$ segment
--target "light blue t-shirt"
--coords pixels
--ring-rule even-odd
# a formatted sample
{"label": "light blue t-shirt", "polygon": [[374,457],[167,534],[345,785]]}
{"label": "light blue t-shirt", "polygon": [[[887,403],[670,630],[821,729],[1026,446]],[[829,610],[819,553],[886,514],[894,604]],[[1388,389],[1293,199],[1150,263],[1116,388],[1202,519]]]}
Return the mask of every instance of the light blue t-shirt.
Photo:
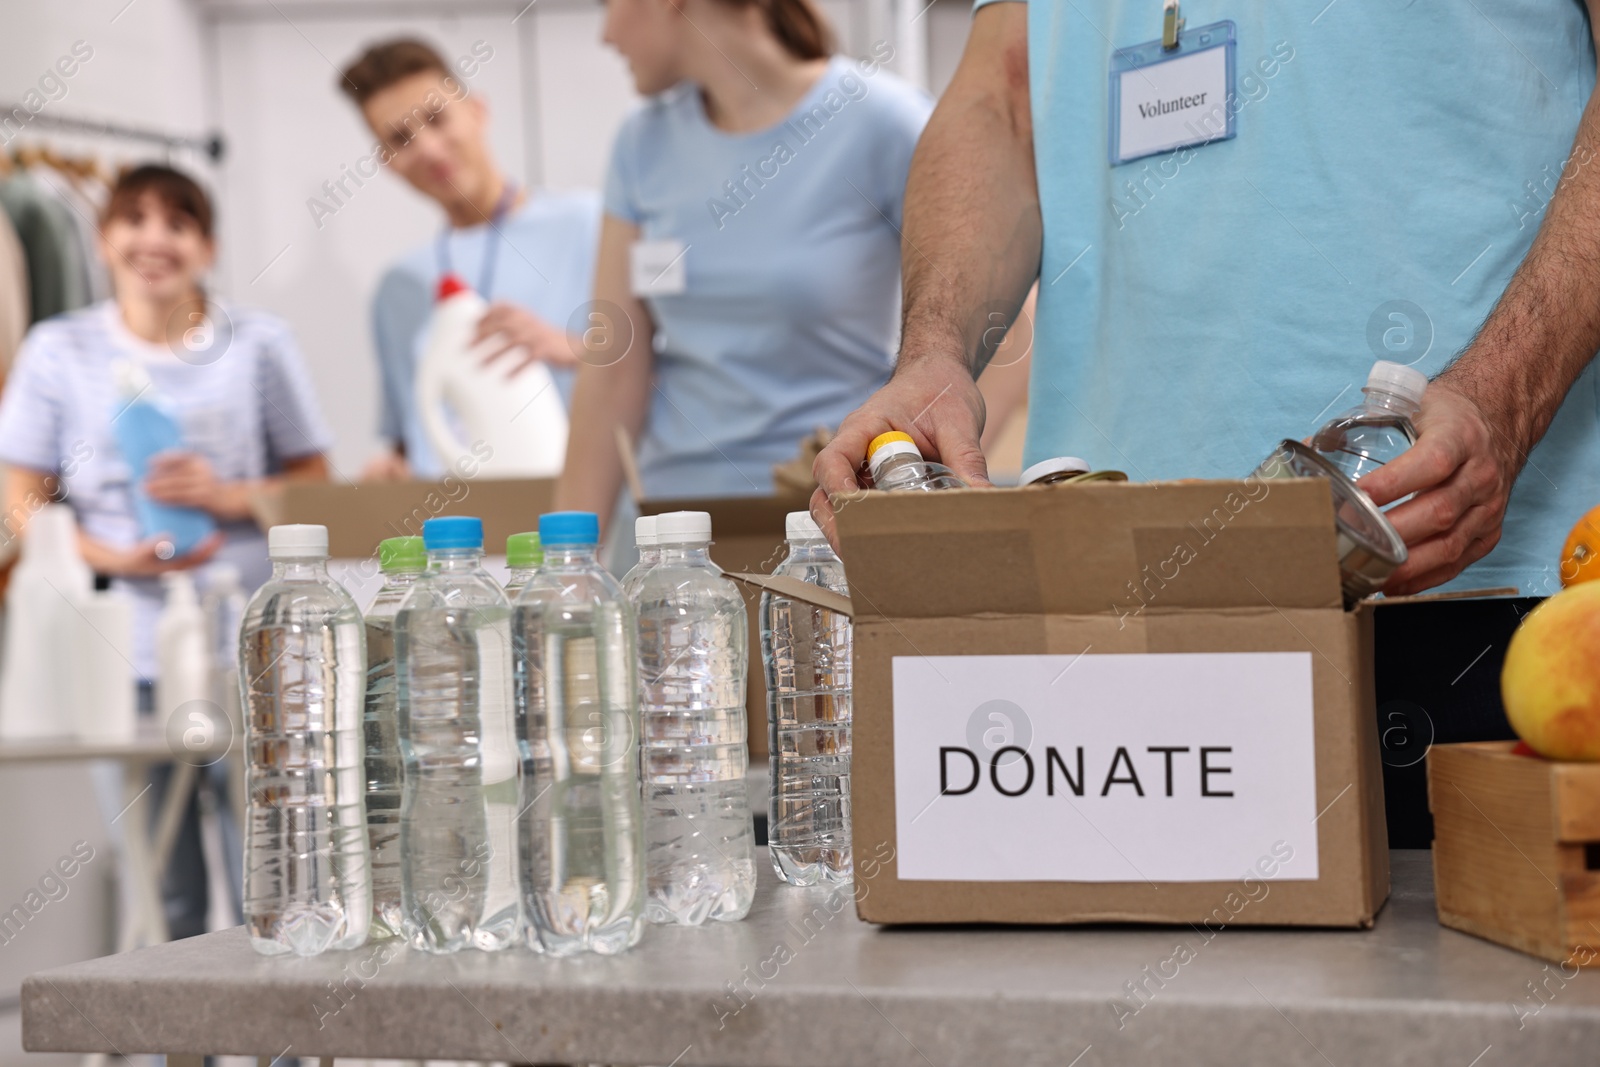
{"label": "light blue t-shirt", "polygon": [[[190,363],[166,347],[139,339],[124,326],[115,303],[108,301],[40,322],[26,336],[0,399],[0,463],[59,475],[80,528],[87,536],[125,548],[144,539],[133,504],[131,471],[115,440],[112,419],[122,405],[113,368],[120,360],[133,360],[149,373],[152,394],[179,420],[186,447],[205,456],[225,483],[278,473],[284,462],[329,450],[333,444],[296,342],[287,325],[273,315],[229,305],[214,305],[210,318],[219,325],[214,358]],[[158,579],[117,580],[134,602],[134,666],[142,678],[153,678],[156,671],[154,632],[163,597]],[[245,590],[253,590],[270,576],[264,533],[251,521],[220,524],[226,542],[215,558],[238,566]]]}
{"label": "light blue t-shirt", "polygon": [[[1159,38],[1162,6],[1155,0],[1108,0],[1098,4],[1033,3],[1028,13],[1032,121],[1045,234],[1025,462],[1068,453],[1143,479],[1243,476],[1283,437],[1304,438],[1330,416],[1354,404],[1373,360],[1388,357],[1434,376],[1468,344],[1529,249],[1594,83],[1596,53],[1579,0],[1491,0],[1446,11],[1438,4],[1290,3],[1185,0],[1182,13],[1191,29],[1227,18],[1237,22],[1236,138],[1111,167],[1107,158],[1110,51]],[[1554,592],[1561,545],[1571,526],[1600,499],[1600,388],[1593,365],[1579,378],[1514,488],[1500,546],[1451,584],[1455,588],[1514,585],[1534,595]]]}
{"label": "light blue t-shirt", "polygon": [[[420,478],[437,478],[447,473],[428,440],[415,401],[415,381],[439,280],[446,267],[490,301],[503,300],[518,304],[558,329],[580,334],[584,324],[581,308],[590,299],[598,241],[600,209],[598,195],[592,192],[552,192],[535,190],[521,208],[492,229],[488,224],[454,229],[407,254],[384,274],[373,301],[373,328],[382,384],[380,435],[389,442],[403,444],[413,473]],[[564,401],[570,401],[573,371],[553,371]],[[490,276],[488,293],[483,292],[486,273]]]}
{"label": "light blue t-shirt", "polygon": [[686,84],[646,102],[627,118],[616,140],[605,192],[606,214],[639,226],[644,241],[676,240],[684,246],[684,291],[646,298],[655,326],[655,388],[638,459],[646,493],[656,497],[754,495],[771,490],[773,465],[794,457],[803,438],[820,426],[834,427],[890,375],[898,327],[901,206],[910,157],[932,106],[927,96],[873,64],[837,57],[783,123],[761,132],[729,135],[711,125],[697,89]]}

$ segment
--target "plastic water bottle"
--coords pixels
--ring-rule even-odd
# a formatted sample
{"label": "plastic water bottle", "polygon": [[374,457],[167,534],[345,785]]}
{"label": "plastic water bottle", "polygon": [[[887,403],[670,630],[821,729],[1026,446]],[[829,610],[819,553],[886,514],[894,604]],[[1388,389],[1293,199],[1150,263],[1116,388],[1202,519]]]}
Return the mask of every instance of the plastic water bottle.
{"label": "plastic water bottle", "polygon": [[427,560],[422,538],[412,536],[387,539],[379,543],[379,565],[385,580],[364,615],[366,647],[366,683],[363,728],[366,808],[373,901],[371,940],[403,935],[401,838],[402,760],[399,743],[394,623],[402,601],[426,570]]}
{"label": "plastic water bottle", "polygon": [[538,532],[522,532],[508,536],[506,546],[506,555],[508,575],[504,591],[509,601],[514,601],[518,592],[523,588],[543,561],[543,553]]}
{"label": "plastic water bottle", "polygon": [[639,717],[635,618],[617,583],[597,562],[598,521],[592,513],[563,512],[542,516],[539,529],[546,551],[545,564],[521,592],[513,608],[518,728],[528,800],[518,828],[529,947],[562,957],[586,951],[615,955],[637,943],[644,927],[644,836],[638,760]]}
{"label": "plastic water bottle", "polygon": [[509,947],[520,937],[520,895],[517,887],[515,822],[520,800],[520,779],[513,719],[509,609],[504,593],[482,567],[482,522],[475,517],[446,517],[427,520],[422,530],[430,568],[405,597],[394,621],[400,743],[404,764],[401,834],[403,921],[410,944],[431,953],[450,953],[469,946],[492,951]]}
{"label": "plastic water bottle", "polygon": [[274,573],[248,603],[242,628],[239,662],[248,754],[244,911],[252,945],[258,953],[310,956],[331,948],[354,948],[366,941],[371,909],[360,731],[365,653],[360,611],[347,591],[327,574],[327,530],[324,526],[289,525],[270,528],[267,540]]}
{"label": "plastic water bottle", "polygon": [[1355,481],[1396,457],[1416,443],[1417,434],[1413,420],[1420,410],[1421,400],[1428,383],[1426,376],[1411,367],[1387,361],[1379,361],[1374,364],[1362,393],[1365,398],[1361,404],[1330,420],[1313,437],[1312,446],[1333,464]]}
{"label": "plastic water bottle", "polygon": [[709,558],[710,518],[705,512],[675,512],[657,516],[656,539],[661,558],[639,585],[639,613],[647,890],[646,918],[653,922],[699,925],[708,919],[734,921],[748,914],[755,890],[754,835],[745,782],[748,763],[745,699],[748,636],[746,611],[740,591]]}
{"label": "plastic water bottle", "polygon": [[891,431],[878,436],[870,443],[868,451],[868,465],[875,487],[882,490],[918,490],[927,491],[964,488],[965,484],[948,467],[933,461],[925,460],[910,435],[896,431]]}
{"label": "plastic water bottle", "polygon": [[635,519],[635,543],[638,550],[638,561],[620,580],[623,594],[631,602],[636,602],[639,585],[645,575],[659,560],[660,554],[656,544],[656,516],[641,516]]}
{"label": "plastic water bottle", "polygon": [[[770,764],[769,851],[779,878],[791,884],[842,883],[852,878],[850,823],[851,690],[852,621],[848,616],[766,591],[760,601],[762,651],[767,680]],[[801,510],[787,515],[788,557],[773,571],[848,596],[844,567],[809,514]]]}

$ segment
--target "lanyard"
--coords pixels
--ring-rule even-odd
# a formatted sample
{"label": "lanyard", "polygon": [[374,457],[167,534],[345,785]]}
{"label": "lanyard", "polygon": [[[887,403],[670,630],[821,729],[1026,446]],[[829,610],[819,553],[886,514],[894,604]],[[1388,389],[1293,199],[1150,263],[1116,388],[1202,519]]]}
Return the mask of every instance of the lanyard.
{"label": "lanyard", "polygon": [[[494,279],[500,236],[500,225],[518,193],[516,186],[508,182],[493,210],[492,216],[488,221],[489,232],[485,235],[485,250],[476,291],[487,300],[492,299],[491,289]],[[437,258],[441,276],[454,273],[449,247],[449,238],[453,229],[447,225],[438,238],[437,246]]]}

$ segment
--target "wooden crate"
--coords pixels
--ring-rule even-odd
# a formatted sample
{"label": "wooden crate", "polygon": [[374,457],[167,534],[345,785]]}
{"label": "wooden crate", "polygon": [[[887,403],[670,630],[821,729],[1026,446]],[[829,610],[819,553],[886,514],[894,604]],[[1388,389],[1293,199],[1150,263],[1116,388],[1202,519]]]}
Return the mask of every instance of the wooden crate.
{"label": "wooden crate", "polygon": [[1568,966],[1600,966],[1600,764],[1559,762],[1513,753],[1514,742],[1477,742],[1434,746],[1428,755],[1429,802],[1435,825],[1433,856],[1438,913],[1441,924]]}

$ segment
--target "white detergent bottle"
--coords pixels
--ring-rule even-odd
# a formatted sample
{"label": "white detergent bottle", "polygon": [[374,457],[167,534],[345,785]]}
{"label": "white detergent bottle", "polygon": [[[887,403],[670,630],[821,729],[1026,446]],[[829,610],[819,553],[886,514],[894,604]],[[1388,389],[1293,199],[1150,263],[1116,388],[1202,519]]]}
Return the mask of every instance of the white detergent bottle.
{"label": "white detergent bottle", "polygon": [[132,662],[133,606],[131,600],[120,590],[111,589],[93,592],[79,606],[77,635],[70,645],[82,654],[75,671],[76,681],[73,721],[74,733],[80,740],[103,743],[124,743],[134,741],[137,730],[136,680]]}
{"label": "white detergent bottle", "polygon": [[[155,683],[155,722],[171,736],[182,736],[185,744],[200,748],[210,744],[219,725],[220,712],[212,698],[210,651],[207,644],[206,622],[191,572],[173,571],[162,574],[165,602],[157,623],[157,677]],[[176,735],[168,727],[174,713],[182,716]],[[198,707],[188,706],[197,701],[204,703]]]}
{"label": "white detergent bottle", "polygon": [[[489,304],[453,274],[442,277],[416,381],[416,401],[429,440],[445,467],[453,467],[463,459],[473,464],[487,460],[495,477],[555,477],[563,470],[568,429],[566,409],[551,373],[543,363],[535,363],[508,380],[507,375],[514,353],[486,367],[481,364],[491,346],[471,343],[480,320]],[[482,452],[484,444],[493,450],[487,457]]]}
{"label": "white detergent bottle", "polygon": [[0,667],[0,737],[11,739],[70,735],[75,730],[73,704],[78,694],[75,678],[80,659],[74,644],[80,635],[79,607],[91,597],[93,576],[78,552],[76,524],[70,507],[62,504],[47,504],[30,518],[23,537],[22,553],[7,590],[4,660]]}

